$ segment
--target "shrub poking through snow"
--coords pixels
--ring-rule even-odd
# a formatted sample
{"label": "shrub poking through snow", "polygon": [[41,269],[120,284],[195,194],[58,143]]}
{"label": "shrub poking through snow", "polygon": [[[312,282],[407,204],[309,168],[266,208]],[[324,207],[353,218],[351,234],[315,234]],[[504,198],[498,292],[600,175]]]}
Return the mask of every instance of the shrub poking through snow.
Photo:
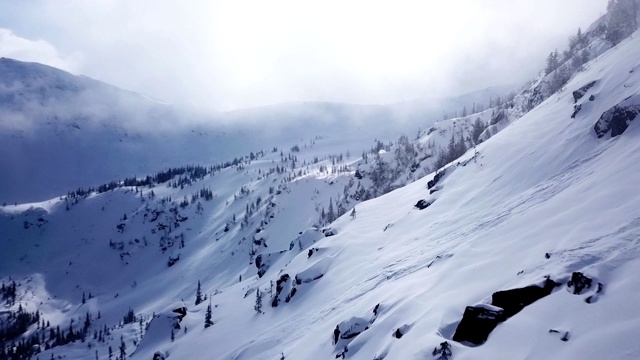
{"label": "shrub poking through snow", "polygon": [[592,280],[580,272],[574,272],[570,280],[568,281],[567,286],[572,293],[577,295],[581,294],[583,290],[590,288],[592,284]]}
{"label": "shrub poking through snow", "polygon": [[433,351],[432,350],[432,354],[435,358],[437,356],[436,360],[450,360],[452,356],[452,350],[451,346],[447,341],[440,343],[439,347],[435,347]]}

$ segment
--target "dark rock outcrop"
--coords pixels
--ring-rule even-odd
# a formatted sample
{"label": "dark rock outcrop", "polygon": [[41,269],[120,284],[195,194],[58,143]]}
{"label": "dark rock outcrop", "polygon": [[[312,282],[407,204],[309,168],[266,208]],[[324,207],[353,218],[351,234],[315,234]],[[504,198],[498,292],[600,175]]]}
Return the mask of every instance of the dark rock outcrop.
{"label": "dark rock outcrop", "polygon": [[463,317],[454,334],[453,340],[460,342],[468,342],[476,345],[480,345],[484,343],[493,329],[500,323],[507,319],[502,309],[486,306],[469,306],[465,309]]}
{"label": "dark rock outcrop", "polygon": [[490,121],[490,125],[494,125],[507,118],[507,114],[505,110],[503,109],[501,109],[493,115]]}
{"label": "dark rock outcrop", "polygon": [[504,309],[504,314],[507,318],[513,316],[532,303],[550,294],[556,286],[561,285],[550,279],[546,279],[542,286],[532,285],[521,288],[506,290],[495,292],[492,296],[492,305],[499,307]]}
{"label": "dark rock outcrop", "polygon": [[465,310],[463,317],[457,328],[453,337],[454,341],[468,342],[476,345],[480,345],[484,343],[493,329],[500,323],[519,312],[527,306],[551,293],[555,287],[561,285],[547,277],[542,285],[532,285],[521,288],[500,291],[493,293],[491,305],[468,306]]}
{"label": "dark rock outcrop", "polygon": [[352,317],[351,319],[344,321],[339,324],[339,329],[341,330],[340,339],[349,339],[353,338],[357,336],[364,331],[368,329],[371,324],[370,320],[364,318],[356,317]]}
{"label": "dark rock outcrop", "polygon": [[[180,307],[179,307],[172,310],[173,313],[177,314],[176,317],[178,323],[182,321],[183,319],[187,314],[187,308],[184,306]],[[178,327],[179,329],[179,324]]]}
{"label": "dark rock outcrop", "polygon": [[326,229],[322,229],[322,232],[326,238],[327,237],[333,236],[338,234],[337,230],[332,228],[324,228]]}
{"label": "dark rock outcrop", "polygon": [[435,186],[444,175],[445,175],[446,171],[447,170],[444,170],[435,174],[434,178],[427,183],[427,188],[430,189]]}
{"label": "dark rock outcrop", "polygon": [[596,81],[592,81],[574,91],[573,92],[572,94],[574,99],[574,103],[578,103],[576,102],[583,97],[589,89],[593,87],[596,83]]}
{"label": "dark rock outcrop", "polygon": [[611,130],[611,137],[615,137],[622,134],[626,130],[629,125],[629,122],[633,121],[640,113],[640,95],[635,95],[637,96],[627,98],[619,104],[604,112],[594,126],[594,130],[598,138],[601,138]]}
{"label": "dark rock outcrop", "polygon": [[582,106],[581,104],[576,104],[578,105],[574,105],[574,110],[572,114],[571,113],[571,118],[574,119],[579,112],[581,110]]}
{"label": "dark rock outcrop", "polygon": [[592,280],[580,272],[573,272],[571,279],[567,282],[567,286],[572,293],[577,295],[581,294],[583,290],[590,288],[592,284]]}
{"label": "dark rock outcrop", "polygon": [[413,206],[417,208],[420,210],[426,209],[428,207],[433,203],[423,199],[421,199]]}

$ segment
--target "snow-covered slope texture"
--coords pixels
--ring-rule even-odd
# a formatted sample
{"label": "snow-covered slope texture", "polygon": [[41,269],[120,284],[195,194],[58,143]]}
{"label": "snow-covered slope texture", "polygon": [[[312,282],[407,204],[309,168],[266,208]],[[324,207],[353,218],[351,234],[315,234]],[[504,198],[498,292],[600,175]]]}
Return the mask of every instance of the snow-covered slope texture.
{"label": "snow-covered slope texture", "polygon": [[[0,207],[0,276],[3,282],[2,324],[18,324],[14,319],[20,314],[25,329],[10,348],[42,349],[38,357],[64,356],[68,359],[109,358],[109,346],[115,357],[122,352],[133,359],[317,359],[343,357],[349,359],[637,359],[640,355],[637,335],[640,328],[639,296],[640,246],[639,191],[640,121],[625,111],[620,119],[611,110],[635,108],[640,90],[640,37],[634,36],[597,58],[552,96],[518,120],[441,171],[375,199],[359,204],[325,228],[315,228],[321,208],[344,192],[355,179],[355,157],[346,157],[337,166],[348,165],[352,171],[333,174],[323,168],[333,166],[330,159],[313,163],[321,146],[303,146],[299,151],[262,153],[252,160],[201,175],[196,169],[154,186],[125,187],[76,199]],[[616,123],[617,136],[602,129]]]}

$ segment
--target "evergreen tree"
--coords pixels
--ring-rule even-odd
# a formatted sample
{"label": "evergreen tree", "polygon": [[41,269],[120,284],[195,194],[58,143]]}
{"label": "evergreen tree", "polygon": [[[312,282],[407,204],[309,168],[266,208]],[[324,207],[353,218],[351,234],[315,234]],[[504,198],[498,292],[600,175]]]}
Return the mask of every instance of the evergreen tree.
{"label": "evergreen tree", "polygon": [[331,197],[330,198],[330,202],[327,214],[327,222],[330,223],[334,221],[335,219],[335,214],[333,205],[333,201]]}
{"label": "evergreen tree", "polygon": [[124,341],[122,335],[121,337],[121,343],[119,349],[120,353],[119,358],[120,356],[120,360],[125,360],[126,358],[126,345]]}
{"label": "evergreen tree", "polygon": [[213,325],[212,316],[212,314],[211,299],[207,307],[207,311],[206,311],[204,327],[207,328]]}
{"label": "evergreen tree", "polygon": [[485,129],[485,125],[480,118],[479,116],[475,121],[472,126],[471,135],[471,137],[473,144],[478,144],[480,136]]}
{"label": "evergreen tree", "polygon": [[263,295],[259,288],[257,288],[256,293],[256,299],[255,303],[254,308],[255,311],[261,314],[262,312],[262,301]]}
{"label": "evergreen tree", "polygon": [[203,300],[202,298],[201,285],[200,281],[198,281],[197,288],[195,303],[195,305],[199,305]]}
{"label": "evergreen tree", "polygon": [[545,74],[547,75],[549,74],[558,68],[559,64],[558,51],[556,50],[552,52],[551,52],[547,58],[546,63]]}
{"label": "evergreen tree", "polygon": [[609,0],[607,9],[609,14],[605,36],[605,37],[612,45],[616,45],[631,34],[638,29],[638,12],[640,9],[640,0]]}

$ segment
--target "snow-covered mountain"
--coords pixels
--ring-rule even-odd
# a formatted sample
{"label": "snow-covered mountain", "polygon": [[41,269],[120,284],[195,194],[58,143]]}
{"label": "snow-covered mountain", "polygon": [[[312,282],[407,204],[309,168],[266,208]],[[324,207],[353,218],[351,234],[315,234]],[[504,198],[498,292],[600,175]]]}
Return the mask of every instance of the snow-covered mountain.
{"label": "snow-covered mountain", "polygon": [[275,145],[288,147],[317,136],[331,137],[345,151],[358,152],[368,147],[375,138],[389,140],[423,126],[428,126],[445,112],[471,105],[471,101],[488,101],[500,88],[454,98],[430,100],[426,99],[402,105],[377,106],[330,103],[291,103],[218,114],[202,114],[166,104],[81,76],[76,76],[48,66],[2,58],[0,62],[0,171],[0,203],[20,203],[54,197],[76,188],[92,186],[115,179],[150,173],[187,163],[215,164],[255,151],[270,149]]}
{"label": "snow-covered mountain", "polygon": [[[555,69],[521,91],[483,111],[438,122],[425,122],[415,137],[390,135],[384,138],[367,121],[396,113],[382,107],[343,107],[332,104],[302,104],[226,114],[227,118],[261,119],[261,113],[293,119],[310,108],[325,107],[324,123],[313,124],[311,135],[300,126],[281,136],[264,134],[258,141],[273,141],[271,146],[251,140],[254,135],[246,126],[246,142],[228,154],[201,159],[207,166],[155,163],[153,170],[133,178],[116,164],[122,179],[61,194],[44,201],[0,206],[0,344],[0,359],[31,352],[35,358],[112,359],[124,354],[131,359],[492,359],[637,359],[640,353],[636,339],[640,326],[640,284],[639,159],[640,149],[640,37],[637,33],[583,65],[557,92],[535,92],[551,80]],[[33,126],[60,129],[60,138],[45,148],[52,152],[59,144],[82,143],[82,135],[71,135],[94,124],[115,124],[113,129],[98,131],[114,142],[139,134],[128,146],[150,146],[145,131],[135,132],[135,122],[103,120],[94,114],[73,126],[73,116],[51,122],[33,116]],[[83,87],[48,74],[41,77],[50,85],[23,90],[26,101],[18,100],[15,89],[3,93],[8,113],[46,115],[53,104],[26,111],[19,105],[50,101],[63,106],[65,96],[76,98]],[[23,139],[3,146],[3,152],[33,136],[16,121],[3,121],[5,139]],[[135,108],[175,110],[141,97]],[[15,162],[2,166],[13,166],[33,155],[23,150]],[[339,117],[358,118],[340,129]],[[164,142],[186,135],[171,130]],[[334,125],[328,134],[317,133],[327,122]],[[87,79],[88,87],[110,88]],[[4,59],[3,66],[27,66]],[[6,89],[23,81],[13,80],[3,84]],[[95,148],[113,151],[112,142]]]}

